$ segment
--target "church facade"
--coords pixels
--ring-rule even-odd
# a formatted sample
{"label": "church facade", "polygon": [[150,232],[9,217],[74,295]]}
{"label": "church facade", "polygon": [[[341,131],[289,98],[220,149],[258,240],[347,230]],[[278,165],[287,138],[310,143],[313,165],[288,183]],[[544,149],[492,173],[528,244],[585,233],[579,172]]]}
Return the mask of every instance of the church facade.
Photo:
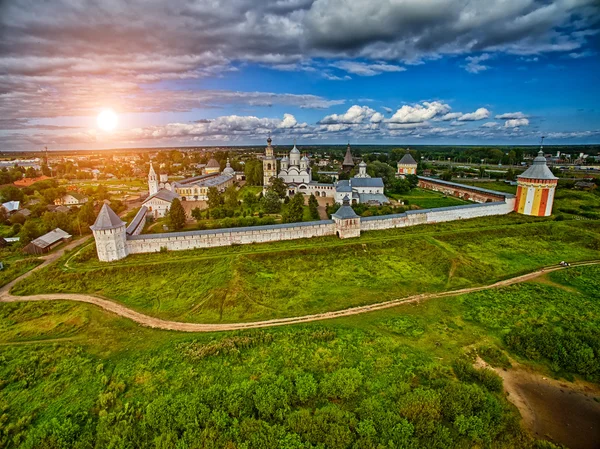
{"label": "church facade", "polygon": [[[359,172],[349,180],[344,180],[331,184],[312,181],[312,169],[310,165],[310,160],[306,155],[302,155],[295,143],[289,154],[285,154],[281,159],[279,169],[277,167],[277,160],[272,145],[272,141],[269,136],[263,160],[264,184],[264,189],[270,186],[274,177],[282,179],[287,186],[289,196],[298,193],[320,197],[332,198],[334,202],[342,204],[346,195],[351,204],[366,202],[372,204],[382,204],[390,202],[384,195],[384,186],[382,178],[372,178],[367,173],[367,165],[363,160],[359,165]],[[349,144],[342,169],[347,170],[354,167]]]}

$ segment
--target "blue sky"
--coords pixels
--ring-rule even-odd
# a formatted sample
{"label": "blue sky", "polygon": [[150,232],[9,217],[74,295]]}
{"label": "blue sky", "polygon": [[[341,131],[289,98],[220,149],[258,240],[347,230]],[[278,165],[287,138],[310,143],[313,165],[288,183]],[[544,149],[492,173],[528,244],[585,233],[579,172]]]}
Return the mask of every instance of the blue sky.
{"label": "blue sky", "polygon": [[[218,144],[235,145],[262,143],[269,132],[277,142],[335,143],[438,144],[533,144],[546,134],[548,143],[600,143],[600,56],[600,10],[595,0],[478,0],[407,0],[400,2],[389,0],[224,0],[218,3],[195,0],[166,3],[157,0],[103,3],[68,0],[54,0],[40,4],[31,0],[3,2],[0,13],[0,149],[91,148]],[[108,108],[118,116],[116,129],[106,130],[96,122],[98,114]]]}

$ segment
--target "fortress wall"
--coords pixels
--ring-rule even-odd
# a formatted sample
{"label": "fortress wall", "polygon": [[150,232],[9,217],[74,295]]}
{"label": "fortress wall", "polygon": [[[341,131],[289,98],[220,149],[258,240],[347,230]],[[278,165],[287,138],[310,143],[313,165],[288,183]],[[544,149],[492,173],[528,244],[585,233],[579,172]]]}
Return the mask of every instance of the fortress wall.
{"label": "fortress wall", "polygon": [[418,225],[474,218],[479,217],[508,214],[513,211],[514,205],[514,198],[501,202],[497,202],[457,206],[433,209],[409,211],[399,214],[361,218],[361,231],[381,230]]}
{"label": "fortress wall", "polygon": [[507,193],[500,192],[478,187],[465,185],[443,180],[424,177],[419,177],[418,187],[442,193],[445,195],[457,197],[462,199],[469,200],[479,203],[494,202],[503,201],[509,198],[514,198],[514,195]]}
{"label": "fortress wall", "polygon": [[332,235],[336,233],[334,221],[322,221],[279,225],[221,229],[212,231],[194,231],[174,233],[154,234],[146,234],[129,237],[127,241],[128,254],[156,252],[165,247],[169,250],[180,250],[226,246],[237,244],[244,244],[270,242]]}

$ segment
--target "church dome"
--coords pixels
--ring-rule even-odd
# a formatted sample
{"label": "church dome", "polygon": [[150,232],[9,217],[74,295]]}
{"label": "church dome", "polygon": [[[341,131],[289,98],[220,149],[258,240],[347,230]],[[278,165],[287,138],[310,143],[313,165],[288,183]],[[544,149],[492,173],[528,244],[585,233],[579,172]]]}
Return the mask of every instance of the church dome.
{"label": "church dome", "polygon": [[302,161],[309,162],[309,160],[307,156],[306,155],[302,157],[301,160]]}
{"label": "church dome", "polygon": [[367,167],[367,165],[364,160],[359,163],[359,167]]}
{"label": "church dome", "polygon": [[230,162],[228,158],[227,160],[226,167],[223,171],[223,174],[233,176],[235,173],[234,169],[230,166]]}
{"label": "church dome", "polygon": [[295,143],[294,142],[294,146],[290,153],[291,154],[298,154],[299,156],[300,152],[297,148]]}

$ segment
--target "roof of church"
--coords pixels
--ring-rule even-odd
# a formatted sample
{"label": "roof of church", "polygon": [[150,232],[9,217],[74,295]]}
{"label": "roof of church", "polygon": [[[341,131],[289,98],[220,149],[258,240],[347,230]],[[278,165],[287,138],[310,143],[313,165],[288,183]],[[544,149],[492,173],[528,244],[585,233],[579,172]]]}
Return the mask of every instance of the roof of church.
{"label": "roof of church", "polygon": [[212,158],[208,161],[208,162],[206,166],[208,168],[220,168],[220,164],[219,163],[216,159]]}
{"label": "roof of church", "polygon": [[382,178],[359,178],[355,177],[350,180],[350,185],[353,187],[384,187],[384,184]]}
{"label": "roof of church", "polygon": [[104,204],[101,209],[95,222],[90,228],[94,231],[105,230],[117,228],[126,224],[120,218],[108,205],[109,204]]}
{"label": "roof of church", "polygon": [[408,151],[401,159],[398,163],[400,164],[407,165],[417,165],[417,163],[413,157]]}
{"label": "roof of church", "polygon": [[228,175],[233,175],[235,174],[235,170],[231,167],[230,163],[229,158],[227,160],[226,167],[223,171],[223,174]]}
{"label": "roof of church", "polygon": [[520,178],[539,179],[546,180],[553,180],[558,179],[551,171],[547,166],[547,162],[542,150],[540,150],[537,157],[534,160],[532,165],[524,172],[516,177]]}
{"label": "roof of church", "polygon": [[349,146],[348,144],[345,156],[343,161],[342,166],[353,166],[355,165],[353,160],[350,148],[350,144]]}
{"label": "roof of church", "polygon": [[294,145],[294,146],[291,151],[290,154],[300,154],[300,152],[296,146],[295,142]]}
{"label": "roof of church", "polygon": [[175,198],[179,198],[179,194],[176,193],[166,189],[159,189],[158,192],[154,194],[147,198],[144,202],[145,203],[152,199],[158,199],[163,200],[168,202],[172,202]]}
{"label": "roof of church", "polygon": [[363,160],[361,160],[361,162],[359,164],[360,167],[366,167],[367,165],[365,161]]}

